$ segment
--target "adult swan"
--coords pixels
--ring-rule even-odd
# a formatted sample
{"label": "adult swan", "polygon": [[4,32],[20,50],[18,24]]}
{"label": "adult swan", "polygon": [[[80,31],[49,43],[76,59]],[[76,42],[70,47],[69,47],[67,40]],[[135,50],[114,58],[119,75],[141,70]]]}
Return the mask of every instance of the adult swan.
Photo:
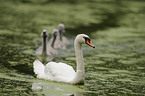
{"label": "adult swan", "polygon": [[76,59],[77,67],[76,73],[75,71],[71,66],[64,63],[59,62],[59,63],[54,62],[50,62],[46,64],[46,66],[43,65],[39,60],[35,60],[33,64],[35,74],[37,74],[37,78],[42,78],[42,79],[54,81],[61,82],[69,83],[74,84],[84,84],[85,75],[85,71],[83,59],[82,46],[82,44],[86,44],[94,48],[95,48],[95,46],[91,44],[89,36],[88,36],[84,34],[81,34],[77,35],[75,40],[74,43]]}

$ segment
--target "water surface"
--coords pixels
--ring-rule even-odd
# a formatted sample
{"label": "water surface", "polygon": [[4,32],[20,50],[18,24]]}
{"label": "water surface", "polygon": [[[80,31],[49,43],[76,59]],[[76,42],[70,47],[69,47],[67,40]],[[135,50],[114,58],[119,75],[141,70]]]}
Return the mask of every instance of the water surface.
{"label": "water surface", "polygon": [[[144,11],[144,1],[122,1],[118,2],[113,0],[107,1],[94,1],[87,3],[82,4],[80,3],[76,3],[76,7],[70,3],[66,3],[62,6],[59,2],[55,3],[47,4],[36,4],[31,3],[25,4],[17,2],[19,6],[15,9],[13,2],[4,3],[1,5],[7,9],[0,12],[4,12],[0,16],[4,22],[1,22],[0,39],[0,82],[1,82],[0,89],[0,95],[30,95],[63,96],[79,96],[110,95],[116,95],[114,96],[123,95],[129,95],[141,96],[145,95],[145,55],[145,45],[144,41],[145,35],[144,22],[145,18]],[[73,41],[76,35],[80,33],[85,33],[89,35],[93,43],[96,47],[96,49],[91,48],[86,45],[83,46],[84,58],[86,75],[85,76],[85,85],[73,85],[42,80],[33,77],[33,63],[37,56],[35,55],[35,51],[41,44],[41,36],[40,38],[41,29],[46,28],[49,24],[49,34],[51,29],[55,28],[59,22],[65,23],[66,27],[66,35],[71,43],[67,48],[67,50],[63,50],[59,56],[54,58],[53,61],[58,62],[63,62],[72,66],[76,70],[74,50],[73,45]],[[61,21],[58,15],[54,18],[54,14],[65,15],[65,20]],[[58,12],[58,8],[55,6],[58,6],[65,9]],[[71,9],[72,13],[68,13],[68,16],[63,13],[70,11]],[[51,14],[48,15],[46,12],[48,9]],[[6,4],[11,5],[10,8],[4,5]],[[80,11],[84,16],[83,18],[79,13]],[[41,14],[35,15],[38,13],[37,8]],[[15,15],[18,18],[14,20]],[[17,15],[20,11],[22,14]],[[68,17],[72,16],[72,19],[68,18]],[[46,23],[46,19],[50,21]],[[53,6],[53,9],[49,8]],[[12,11],[6,11],[10,9]],[[23,18],[26,16],[28,18]],[[43,62],[48,62],[44,60]]]}

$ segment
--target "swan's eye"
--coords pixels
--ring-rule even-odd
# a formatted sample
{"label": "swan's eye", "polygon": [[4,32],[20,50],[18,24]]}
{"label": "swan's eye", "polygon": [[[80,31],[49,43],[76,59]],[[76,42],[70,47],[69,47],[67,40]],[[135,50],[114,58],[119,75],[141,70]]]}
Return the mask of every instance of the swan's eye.
{"label": "swan's eye", "polygon": [[89,42],[91,41],[90,38],[86,37],[82,37],[85,39],[85,43],[86,41]]}
{"label": "swan's eye", "polygon": [[85,41],[86,44],[94,48],[96,47],[91,43],[91,42],[90,38],[86,37],[84,37]]}

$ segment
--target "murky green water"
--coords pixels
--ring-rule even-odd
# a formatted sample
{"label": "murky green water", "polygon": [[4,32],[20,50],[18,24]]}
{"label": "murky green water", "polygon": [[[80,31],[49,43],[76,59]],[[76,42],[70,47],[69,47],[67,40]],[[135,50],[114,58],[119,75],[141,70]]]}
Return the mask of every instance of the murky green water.
{"label": "murky green water", "polygon": [[[144,1],[121,1],[119,2],[115,0],[104,1],[98,0],[93,0],[90,2],[83,2],[81,1],[74,4],[62,2],[56,2],[46,3],[38,2],[24,3],[10,1],[6,2],[2,0],[1,1],[0,5],[2,5],[0,13],[0,17],[2,22],[0,22],[0,63],[0,95],[31,95],[60,96],[93,96],[100,95],[104,96],[113,95],[117,96],[120,95],[131,96],[129,95],[138,96],[144,96],[145,94],[145,37],[145,30],[144,26],[145,24]],[[72,66],[76,69],[75,61],[75,57],[74,53],[73,44],[74,37],[79,33],[85,33],[89,35],[92,39],[92,43],[96,46],[96,49],[89,48],[88,46],[83,46],[85,67],[86,70],[85,85],[81,85],[77,86],[73,85],[54,82],[43,80],[38,79],[33,77],[34,74],[32,65],[34,61],[37,57],[35,54],[35,50],[41,45],[41,41],[40,34],[43,28],[48,29],[49,33],[51,33],[52,28],[56,28],[59,23],[64,23],[66,26],[66,34],[71,43],[68,47],[68,49],[63,51],[58,57],[55,57],[53,61],[66,63]],[[17,7],[16,8],[15,3],[17,3]],[[61,14],[64,18],[60,17]],[[58,9],[62,8],[62,10]]]}

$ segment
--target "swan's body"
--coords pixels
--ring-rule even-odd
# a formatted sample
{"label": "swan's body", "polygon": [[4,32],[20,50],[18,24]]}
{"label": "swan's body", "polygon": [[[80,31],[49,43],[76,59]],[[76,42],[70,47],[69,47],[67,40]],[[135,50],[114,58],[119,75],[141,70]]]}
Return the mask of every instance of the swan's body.
{"label": "swan's body", "polygon": [[72,67],[64,63],[58,62],[60,63],[52,62],[47,63],[47,64],[45,67],[39,60],[35,60],[34,65],[34,71],[36,75],[37,73],[37,78],[39,78],[53,81],[66,82],[67,82],[71,81],[74,76],[75,76],[75,72]]}
{"label": "swan's body", "polygon": [[41,32],[42,40],[42,46],[41,46],[36,50],[36,54],[39,55],[51,55],[49,56],[57,55],[57,51],[54,49],[52,45],[53,45],[53,42],[55,42],[55,39],[52,37],[48,46],[47,42],[48,40],[47,41],[48,35],[48,34],[46,30],[43,30],[42,34]]}
{"label": "swan's body", "polygon": [[39,60],[35,60],[33,64],[35,74],[37,74],[37,78],[40,78],[48,80],[56,81],[60,82],[64,82],[74,84],[82,84],[84,83],[85,75],[85,70],[84,66],[83,57],[82,48],[81,50],[82,44],[84,44],[85,43],[90,45],[90,46],[94,47],[90,42],[90,40],[88,36],[84,34],[79,34],[81,35],[77,35],[77,36],[74,43],[75,45],[75,51],[76,57],[77,69],[75,73],[74,69],[71,66],[64,63],[59,62],[61,63],[50,62],[46,64],[46,66],[43,65]]}

